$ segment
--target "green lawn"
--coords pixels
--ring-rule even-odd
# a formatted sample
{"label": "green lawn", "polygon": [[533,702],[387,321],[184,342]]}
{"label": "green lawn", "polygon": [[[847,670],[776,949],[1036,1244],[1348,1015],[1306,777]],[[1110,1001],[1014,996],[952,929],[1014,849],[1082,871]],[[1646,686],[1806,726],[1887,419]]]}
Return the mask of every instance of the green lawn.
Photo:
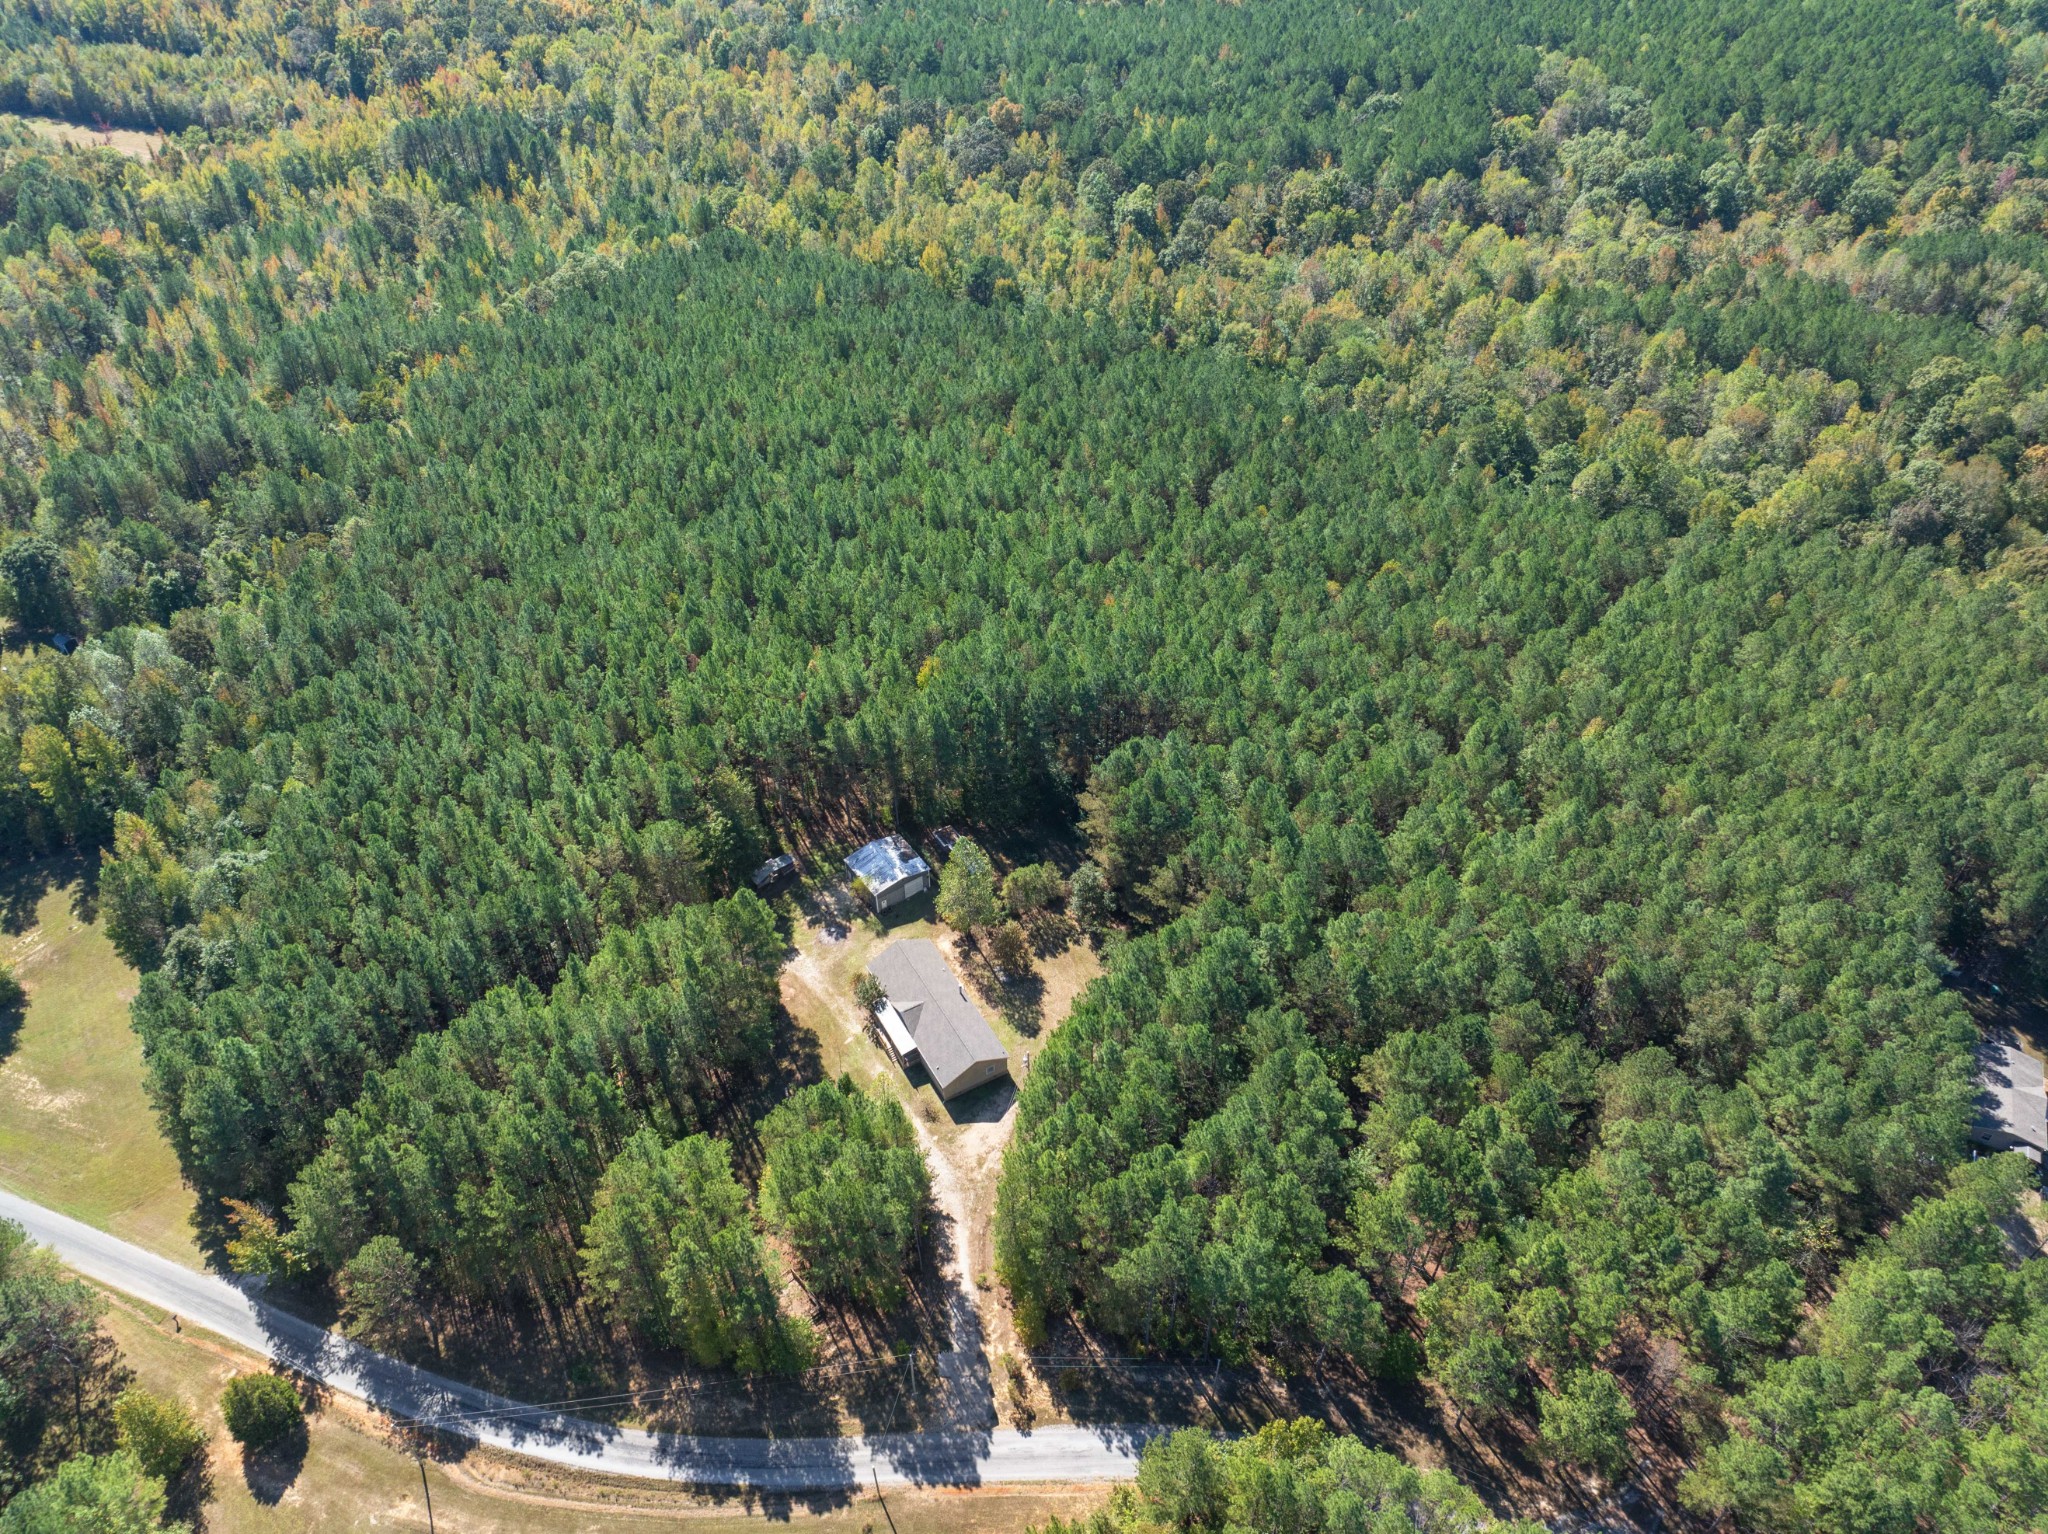
{"label": "green lawn", "polygon": [[27,1011],[11,1047],[0,1039],[0,1185],[179,1261],[201,1265],[191,1223],[193,1200],[143,1091],[140,1047],[127,1018],[137,976],[120,958],[82,900],[82,864],[52,859],[0,876],[0,957],[9,960],[30,994]]}

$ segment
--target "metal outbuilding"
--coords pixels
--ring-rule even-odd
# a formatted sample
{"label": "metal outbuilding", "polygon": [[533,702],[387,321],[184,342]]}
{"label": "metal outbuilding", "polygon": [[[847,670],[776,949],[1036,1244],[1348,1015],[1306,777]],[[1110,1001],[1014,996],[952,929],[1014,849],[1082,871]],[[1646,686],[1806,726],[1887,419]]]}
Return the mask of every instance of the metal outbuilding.
{"label": "metal outbuilding", "polygon": [[874,909],[878,914],[931,888],[933,881],[932,869],[901,835],[892,834],[870,841],[845,859],[845,866],[864,883]]}
{"label": "metal outbuilding", "polygon": [[770,858],[749,875],[749,882],[757,890],[765,889],[797,868],[798,860],[794,855],[785,853]]}

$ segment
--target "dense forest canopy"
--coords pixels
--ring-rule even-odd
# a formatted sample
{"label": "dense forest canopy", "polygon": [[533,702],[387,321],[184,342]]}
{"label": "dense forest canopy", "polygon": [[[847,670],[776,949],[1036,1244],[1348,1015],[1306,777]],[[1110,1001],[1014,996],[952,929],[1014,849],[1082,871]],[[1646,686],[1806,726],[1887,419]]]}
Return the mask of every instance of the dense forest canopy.
{"label": "dense forest canopy", "polygon": [[[1930,550],[1675,516],[1652,498],[1618,506],[1456,465],[1456,449],[1307,408],[1302,383],[1219,350],[1182,357],[1087,321],[950,301],[919,278],[723,241],[689,256],[643,258],[413,384],[402,433],[351,433],[373,501],[346,539],[300,564],[251,679],[275,693],[292,778],[220,937],[175,940],[136,1009],[178,1144],[203,1177],[279,1201],[335,1262],[367,1234],[409,1232],[450,1281],[573,1294],[573,1247],[604,1157],[642,1123],[697,1128],[673,1108],[675,1068],[714,1072],[747,1032],[714,1006],[698,1034],[642,990],[581,1019],[559,984],[545,1014],[486,988],[549,982],[575,948],[727,882],[750,857],[751,794],[718,795],[722,773],[778,785],[768,817],[820,799],[987,820],[1024,819],[1085,783],[1092,845],[1125,911],[1168,925],[1130,950],[1043,1054],[1027,1088],[1000,1224],[1005,1275],[1031,1317],[1076,1305],[1134,1342],[1231,1352],[1356,1346],[1373,1367],[1394,1305],[1426,1318],[1427,1363],[1477,1413],[1512,1407],[1523,1370],[1665,1334],[1735,1381],[1789,1340],[1827,1228],[1853,1243],[1935,1185],[1962,1145],[1971,1029],[1934,956],[2040,920],[2041,633],[2022,585],[1950,582]],[[511,1081],[478,1133],[450,1089]],[[518,1158],[561,1142],[545,1175]]]}
{"label": "dense forest canopy", "polygon": [[[326,1279],[397,1241],[433,1293],[596,1309],[648,1340],[750,1368],[801,1368],[809,1342],[772,1304],[769,1233],[834,1294],[891,1296],[924,1192],[900,1124],[827,1086],[763,1124],[783,1171],[743,1188],[722,1139],[767,1076],[780,934],[742,875],[799,824],[1079,823],[1094,910],[1115,916],[1109,970],[1034,1062],[997,1211],[999,1267],[1028,1333],[1073,1317],[1131,1348],[1414,1377],[1481,1423],[1519,1419],[1553,1462],[1609,1468],[1646,1433],[1694,1458],[1693,1501],[1767,1527],[2023,1527],[2040,1512],[2039,1274],[1993,1236],[2018,1195],[1962,1162],[1975,1031],[1951,979],[1999,954],[2028,978],[2043,919],[2048,433],[2048,18],[2032,3],[1238,4],[968,6],[213,4],[0,0],[0,109],[168,130],[149,164],[0,129],[0,596],[18,650],[0,664],[0,843],[98,852],[112,931],[146,974],[135,1009],[165,1127],[251,1268]],[[1873,1352],[1903,1427],[1875,1469],[1838,1448],[1867,1432]],[[1320,1486],[1338,1457],[1313,1443],[1280,1453]],[[1916,1341],[1871,1333],[1874,1306],[1914,1319]]]}
{"label": "dense forest canopy", "polygon": [[1650,143],[1661,152],[1705,158],[1693,129],[1737,120],[1794,122],[1850,143],[1906,142],[1921,161],[1968,146],[1996,155],[2013,136],[1992,110],[2008,71],[1994,37],[1956,28],[1954,7],[1937,0],[1833,5],[1826,14],[1747,0],[1667,0],[1619,5],[1608,0],[1434,0],[1406,7],[1276,0],[1253,4],[984,4],[977,0],[939,0],[913,6],[814,6],[813,44],[844,56],[866,77],[896,81],[905,102],[1014,99],[1035,127],[1056,133],[1072,161],[1111,156],[1134,181],[1158,181],[1216,165],[1263,172],[1336,163],[1358,178],[1409,187],[1452,169],[1476,177],[1492,150],[1491,118],[1540,113],[1546,105],[1531,81],[1545,52],[1566,54],[1600,66],[1648,118]]}

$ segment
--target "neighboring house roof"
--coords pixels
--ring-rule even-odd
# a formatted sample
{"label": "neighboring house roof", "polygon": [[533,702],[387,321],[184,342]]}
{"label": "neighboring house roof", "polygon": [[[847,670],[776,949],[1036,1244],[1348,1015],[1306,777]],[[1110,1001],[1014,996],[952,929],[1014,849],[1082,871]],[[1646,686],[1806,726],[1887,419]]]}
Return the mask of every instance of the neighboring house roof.
{"label": "neighboring house roof", "polygon": [[915,1041],[923,1065],[943,1087],[957,1081],[977,1064],[1006,1059],[1008,1055],[977,1007],[968,997],[936,943],[916,937],[895,942],[874,959],[869,968]]}
{"label": "neighboring house roof", "polygon": [[2018,1149],[2040,1162],[2048,1151],[2048,1075],[2041,1061],[2025,1052],[2016,1034],[2003,1027],[1986,1030],[1978,1049],[1978,1113],[1972,1138],[1994,1149]]}
{"label": "neighboring house roof", "polygon": [[868,842],[845,859],[845,865],[875,891],[885,890],[906,879],[931,872],[929,866],[900,835],[893,834]]}

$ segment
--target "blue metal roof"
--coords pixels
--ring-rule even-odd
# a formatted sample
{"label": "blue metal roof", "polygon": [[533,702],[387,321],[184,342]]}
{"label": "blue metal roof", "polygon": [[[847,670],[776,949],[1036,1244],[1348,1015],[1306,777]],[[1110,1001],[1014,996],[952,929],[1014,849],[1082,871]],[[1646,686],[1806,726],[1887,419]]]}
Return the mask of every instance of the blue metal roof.
{"label": "blue metal roof", "polygon": [[929,866],[899,834],[874,839],[845,858],[845,866],[875,890],[887,889],[904,879],[929,872]]}

